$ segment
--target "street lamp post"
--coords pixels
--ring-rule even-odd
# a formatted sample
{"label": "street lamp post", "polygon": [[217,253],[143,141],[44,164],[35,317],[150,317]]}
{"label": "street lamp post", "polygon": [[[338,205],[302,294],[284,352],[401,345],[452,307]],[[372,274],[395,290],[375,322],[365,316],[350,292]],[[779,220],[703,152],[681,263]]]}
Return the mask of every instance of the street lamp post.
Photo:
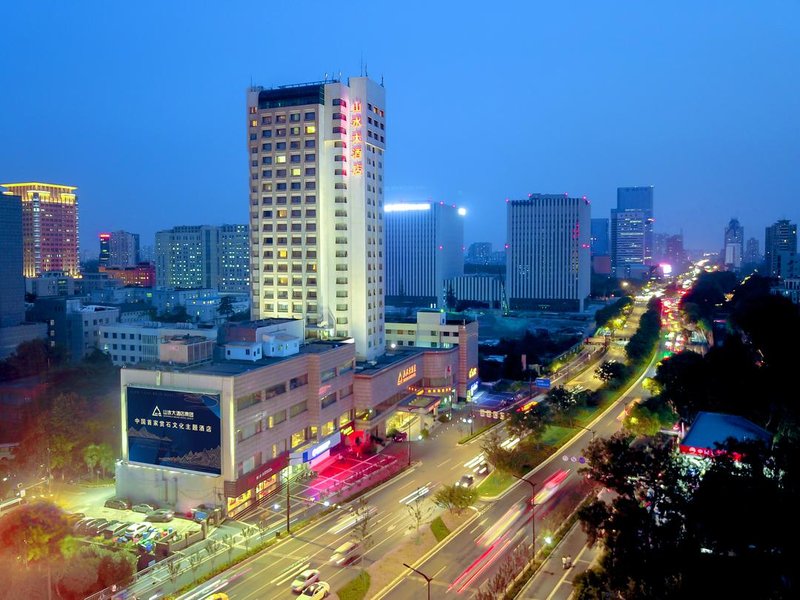
{"label": "street lamp post", "polygon": [[286,509],[286,528],[287,534],[290,534],[290,479],[287,473],[286,484],[286,502],[287,504]]}
{"label": "street lamp post", "polygon": [[587,431],[591,433],[591,437],[592,441],[594,439],[596,434],[595,430],[585,427],[579,425],[575,425],[576,428],[582,429]]}
{"label": "street lamp post", "polygon": [[405,563],[403,563],[404,566],[420,575],[426,580],[427,588],[427,599],[430,600],[431,596],[430,594],[431,590],[431,585],[432,578],[428,576],[424,573]]}
{"label": "street lamp post", "polygon": [[536,555],[536,551],[535,547],[536,541],[535,516],[535,503],[536,483],[515,475],[512,472],[512,476],[521,481],[531,486],[531,504],[532,516],[531,520],[532,542],[532,553],[531,564],[533,564]]}
{"label": "street lamp post", "polygon": [[412,462],[411,455],[411,437],[410,433],[411,427],[411,418],[409,418],[407,422],[407,436],[406,440],[408,448],[408,466],[411,466]]}

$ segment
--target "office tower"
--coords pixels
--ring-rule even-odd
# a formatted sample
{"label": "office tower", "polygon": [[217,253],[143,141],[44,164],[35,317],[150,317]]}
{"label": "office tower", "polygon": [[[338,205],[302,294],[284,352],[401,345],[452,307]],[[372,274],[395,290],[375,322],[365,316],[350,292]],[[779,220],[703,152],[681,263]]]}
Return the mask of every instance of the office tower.
{"label": "office tower", "polygon": [[110,254],[110,247],[111,233],[100,233],[99,236],[100,251],[99,254],[99,266],[104,267],[109,266]]}
{"label": "office tower", "polygon": [[238,225],[204,226],[180,226],[156,233],[156,286],[164,288],[179,288],[184,289],[209,288],[224,292],[249,293],[248,225]]}
{"label": "office tower", "polygon": [[743,229],[737,218],[732,218],[726,227],[724,232],[723,259],[723,263],[728,269],[737,270],[741,267],[743,256],[744,238]]}
{"label": "office tower", "polygon": [[139,234],[131,233],[124,231],[117,231],[109,233],[102,233],[99,235],[100,241],[100,265],[112,267],[134,267],[140,262],[139,247]]}
{"label": "office tower", "polygon": [[766,228],[765,235],[765,259],[769,276],[774,277],[785,277],[789,275],[788,271],[790,264],[794,264],[797,247],[797,225],[784,219]]}
{"label": "office tower", "polygon": [[744,253],[743,262],[749,265],[759,265],[762,259],[759,247],[759,242],[757,238],[749,238],[746,244]]}
{"label": "office tower", "polygon": [[447,291],[445,280],[464,274],[463,249],[463,218],[465,211],[443,202],[438,203],[386,204],[384,210],[385,246],[386,304],[408,306],[445,308]]}
{"label": "office tower", "polygon": [[80,274],[78,224],[78,201],[75,192],[77,187],[34,182],[1,184],[13,194],[21,197],[22,203],[23,247],[23,276],[28,277],[37,277],[46,272],[61,271],[74,278]]}
{"label": "office tower", "polygon": [[492,243],[488,242],[478,242],[470,244],[465,260],[465,263],[483,265],[487,264],[491,261],[492,251]]}
{"label": "office tower", "polygon": [[647,214],[640,210],[627,210],[611,209],[611,245],[612,249],[611,262],[611,268],[614,275],[618,278],[634,277],[640,279],[648,269],[645,264],[645,241]]}
{"label": "office tower", "polygon": [[623,187],[617,189],[617,211],[641,211],[643,214],[643,264],[648,265],[652,264],[653,253],[654,249],[654,236],[653,232],[654,216],[654,190],[653,186],[639,186],[635,187]]}
{"label": "office tower", "polygon": [[609,230],[609,218],[591,218],[591,256],[606,255],[610,253]]}
{"label": "office tower", "polygon": [[582,311],[590,290],[590,204],[585,198],[571,198],[566,195],[549,195],[533,194],[526,199],[507,202],[507,234],[508,238],[506,288],[510,308],[528,310],[561,310]]}
{"label": "office tower", "polygon": [[0,259],[0,311],[0,327],[8,327],[18,325],[25,320],[25,282],[22,274],[23,254],[22,201],[18,195],[4,194],[0,196]]}
{"label": "office tower", "polygon": [[682,234],[677,234],[673,235],[667,235],[665,241],[665,249],[664,260],[673,267],[673,272],[681,272],[686,265],[687,259],[684,247]]}
{"label": "office tower", "polygon": [[383,218],[385,130],[385,89],[365,76],[310,84],[283,86],[271,89],[251,88],[247,94],[247,102],[252,274],[252,318],[259,319],[270,317],[303,318],[308,338],[354,338],[358,359],[372,359],[384,352],[384,251]]}

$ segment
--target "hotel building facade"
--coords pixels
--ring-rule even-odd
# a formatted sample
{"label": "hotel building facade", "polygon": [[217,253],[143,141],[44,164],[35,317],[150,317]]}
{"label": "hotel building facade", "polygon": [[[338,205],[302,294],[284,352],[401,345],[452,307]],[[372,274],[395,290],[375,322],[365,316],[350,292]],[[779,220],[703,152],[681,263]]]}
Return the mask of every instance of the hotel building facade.
{"label": "hotel building facade", "polygon": [[247,120],[250,187],[252,318],[294,318],[304,320],[309,339],[354,338],[358,359],[371,360],[384,352],[384,299],[385,291],[383,210],[386,133],[386,103],[384,87],[364,76],[347,80],[285,86],[269,89],[254,87],[247,92]]}

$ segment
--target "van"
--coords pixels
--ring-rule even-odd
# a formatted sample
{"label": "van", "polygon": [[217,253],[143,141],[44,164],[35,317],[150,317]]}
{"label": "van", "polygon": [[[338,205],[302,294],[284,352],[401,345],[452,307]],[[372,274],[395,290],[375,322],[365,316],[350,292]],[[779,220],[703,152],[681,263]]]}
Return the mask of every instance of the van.
{"label": "van", "polygon": [[348,563],[357,557],[359,554],[360,547],[357,543],[351,541],[343,544],[336,549],[329,562],[337,566],[341,566]]}

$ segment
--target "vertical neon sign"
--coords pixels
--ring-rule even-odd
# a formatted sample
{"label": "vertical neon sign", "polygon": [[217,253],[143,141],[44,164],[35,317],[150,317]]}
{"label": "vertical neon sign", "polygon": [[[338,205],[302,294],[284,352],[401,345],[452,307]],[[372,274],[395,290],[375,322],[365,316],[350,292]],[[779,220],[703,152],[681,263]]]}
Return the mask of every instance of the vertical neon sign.
{"label": "vertical neon sign", "polygon": [[363,148],[362,125],[362,103],[359,99],[353,102],[351,117],[351,153],[352,165],[351,174],[360,176],[363,175],[363,165],[362,160]]}

